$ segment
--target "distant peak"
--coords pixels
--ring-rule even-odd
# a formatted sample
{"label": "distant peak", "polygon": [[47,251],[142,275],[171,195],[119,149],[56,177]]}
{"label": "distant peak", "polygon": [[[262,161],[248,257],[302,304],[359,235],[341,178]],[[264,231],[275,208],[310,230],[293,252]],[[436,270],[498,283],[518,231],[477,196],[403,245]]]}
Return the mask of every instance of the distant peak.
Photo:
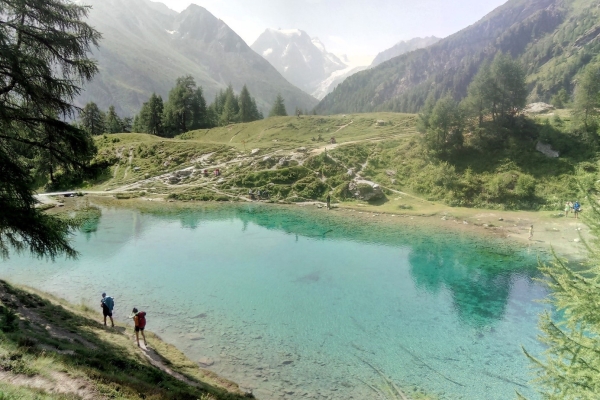
{"label": "distant peak", "polygon": [[299,29],[280,29],[282,28],[276,29],[269,28],[265,30],[267,32],[276,34],[290,37],[306,35],[307,34],[303,31]]}

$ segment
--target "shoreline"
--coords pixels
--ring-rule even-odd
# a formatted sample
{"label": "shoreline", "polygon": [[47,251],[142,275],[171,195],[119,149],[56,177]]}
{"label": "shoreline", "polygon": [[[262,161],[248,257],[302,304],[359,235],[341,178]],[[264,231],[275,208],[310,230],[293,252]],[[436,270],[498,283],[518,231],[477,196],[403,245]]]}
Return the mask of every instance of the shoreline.
{"label": "shoreline", "polygon": [[[592,237],[582,218],[574,219],[572,212],[566,219],[562,212],[536,211],[507,211],[450,207],[438,204],[430,203],[435,206],[421,209],[399,209],[395,212],[374,205],[359,203],[346,203],[334,204],[331,210],[326,210],[325,203],[317,202],[296,203],[246,202],[214,202],[166,200],[162,197],[143,197],[127,199],[120,199],[105,195],[87,195],[82,198],[65,198],[64,207],[51,207],[50,212],[62,213],[76,210],[83,202],[96,202],[103,206],[133,208],[143,211],[155,211],[243,205],[253,204],[258,206],[308,210],[315,215],[328,212],[332,217],[351,218],[363,221],[435,229],[481,237],[481,236],[511,242],[521,247],[550,254],[554,253],[570,262],[581,263],[586,259],[586,251],[581,239],[588,240]],[[530,224],[535,226],[532,240],[528,240]]]}

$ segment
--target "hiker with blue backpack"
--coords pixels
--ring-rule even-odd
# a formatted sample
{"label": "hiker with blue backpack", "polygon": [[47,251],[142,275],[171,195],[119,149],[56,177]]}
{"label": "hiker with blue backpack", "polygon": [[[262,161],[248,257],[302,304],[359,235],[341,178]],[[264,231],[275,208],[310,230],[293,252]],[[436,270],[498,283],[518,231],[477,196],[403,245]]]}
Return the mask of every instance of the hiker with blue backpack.
{"label": "hiker with blue backpack", "polygon": [[132,315],[133,320],[134,320],[136,339],[138,347],[140,347],[139,338],[139,332],[141,332],[144,341],[144,345],[147,346],[147,344],[145,336],[144,331],[146,324],[146,312],[142,311],[138,311],[138,308],[133,308]]}
{"label": "hiker with blue backpack", "polygon": [[114,323],[112,315],[115,303],[114,304],[114,300],[111,296],[107,296],[106,293],[102,293],[101,306],[103,313],[104,319],[104,323],[105,327],[107,324],[107,320],[106,322],[107,317],[107,315],[110,319],[112,327],[114,327]]}

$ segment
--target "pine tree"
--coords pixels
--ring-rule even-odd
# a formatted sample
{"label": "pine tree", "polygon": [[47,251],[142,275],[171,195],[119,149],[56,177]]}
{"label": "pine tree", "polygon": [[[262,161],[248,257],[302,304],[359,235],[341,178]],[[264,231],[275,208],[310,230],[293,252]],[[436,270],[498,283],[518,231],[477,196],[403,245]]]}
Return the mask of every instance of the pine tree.
{"label": "pine tree", "polygon": [[426,143],[429,149],[436,152],[447,153],[460,148],[463,143],[464,117],[458,103],[449,94],[438,100],[432,110],[428,119],[428,127],[426,133]]}
{"label": "pine tree", "polygon": [[169,93],[169,98],[167,102],[164,106],[163,119],[164,128],[167,135],[172,136],[189,131],[196,128],[195,124],[201,124],[198,120],[200,113],[200,103],[198,99],[198,92],[194,78],[189,75],[177,79],[175,87]]}
{"label": "pine tree", "polygon": [[80,84],[90,79],[97,71],[97,66],[88,56],[91,46],[95,46],[101,35],[83,21],[87,15],[89,7],[62,0],[1,0],[0,5],[2,20],[0,27],[0,36],[2,40],[0,56],[0,211],[0,256],[7,257],[10,249],[17,251],[28,249],[35,255],[53,258],[60,254],[71,256],[77,255],[69,241],[69,234],[74,226],[74,222],[44,213],[35,207],[37,202],[32,192],[33,182],[32,172],[27,162],[23,162],[23,155],[43,151],[53,164],[79,171],[85,169],[96,150],[91,136],[85,131],[66,121],[75,117],[75,108],[72,103],[81,90]]}
{"label": "pine tree", "polygon": [[283,97],[279,94],[278,94],[271,110],[269,114],[269,117],[278,116],[287,116],[287,114],[285,106]]}
{"label": "pine tree", "polygon": [[240,94],[239,99],[239,122],[250,122],[256,119],[254,113],[255,115],[253,108],[257,107],[253,102],[249,92],[245,84]]}
{"label": "pine tree", "polygon": [[120,118],[117,114],[114,106],[112,104],[108,110],[105,116],[105,122],[104,124],[106,133],[118,133],[123,132],[123,127],[122,122]]}
{"label": "pine tree", "polygon": [[[548,310],[540,317],[541,340],[547,347],[545,359],[537,359],[524,350],[537,369],[538,377],[536,381],[540,386],[543,398],[554,399],[600,399],[600,382],[598,378],[600,371],[600,315],[597,310],[600,303],[600,239],[600,211],[597,197],[589,190],[585,200],[586,210],[583,217],[594,239],[584,242],[588,251],[588,260],[585,266],[573,266],[555,256],[552,263],[539,267],[546,279],[540,281],[548,286],[551,292],[547,301],[556,309],[552,314]],[[588,183],[581,186],[592,188],[596,179],[593,175],[588,176],[580,173]]]}
{"label": "pine tree", "polygon": [[206,101],[203,95],[203,91],[202,87],[198,87],[195,93],[194,98],[194,103],[192,107],[192,118],[193,120],[191,129],[209,128],[207,105]]}
{"label": "pine tree", "polygon": [[80,112],[79,119],[81,127],[85,130],[91,135],[100,135],[105,132],[105,117],[103,112],[99,108],[96,103],[90,101]]}
{"label": "pine tree", "polygon": [[147,102],[143,104],[134,124],[134,130],[137,132],[142,132],[160,136],[163,134],[163,115],[164,107],[162,97],[153,93]]}
{"label": "pine tree", "polygon": [[600,104],[600,65],[590,64],[584,70],[576,86],[574,102],[574,108],[573,112],[576,120],[583,128],[586,133],[595,133],[598,128],[598,120]]}

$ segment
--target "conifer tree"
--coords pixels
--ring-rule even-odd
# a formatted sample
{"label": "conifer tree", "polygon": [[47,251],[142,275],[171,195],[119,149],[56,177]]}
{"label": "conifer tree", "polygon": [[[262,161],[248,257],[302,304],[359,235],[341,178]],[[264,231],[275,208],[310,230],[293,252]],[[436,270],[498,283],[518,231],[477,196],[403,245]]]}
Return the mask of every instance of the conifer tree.
{"label": "conifer tree", "polygon": [[91,135],[100,135],[105,132],[105,117],[103,112],[99,108],[96,103],[90,102],[80,111],[79,120],[81,127],[85,130]]}
{"label": "conifer tree", "polygon": [[249,92],[245,84],[240,92],[239,101],[239,114],[240,112],[239,118],[240,122],[250,122],[256,119],[255,114],[254,108],[257,106],[253,102]]}
{"label": "conifer tree", "polygon": [[425,137],[428,148],[433,151],[445,153],[458,149],[462,146],[463,142],[464,118],[458,103],[448,94],[437,101],[430,114],[428,120],[428,126]]}
{"label": "conifer tree", "polygon": [[55,258],[58,254],[77,255],[69,242],[69,234],[74,226],[73,222],[44,213],[35,207],[37,202],[33,194],[32,172],[29,165],[23,160],[22,155],[42,151],[56,164],[79,171],[85,169],[96,150],[91,136],[85,131],[67,121],[76,117],[73,100],[81,91],[80,85],[97,73],[97,65],[87,57],[92,46],[96,46],[101,35],[83,21],[90,8],[64,0],[1,0],[0,5],[1,22],[0,27],[1,46],[0,64],[0,257],[8,257],[9,249],[17,251],[29,249],[33,255]]}
{"label": "conifer tree", "polygon": [[595,133],[598,128],[598,117],[600,114],[600,65],[590,64],[584,70],[576,86],[574,102],[574,115],[577,121],[583,128],[586,133]]}
{"label": "conifer tree", "polygon": [[287,116],[287,114],[285,106],[283,97],[279,94],[278,94],[271,110],[269,114],[269,117],[278,116]]}
{"label": "conifer tree", "polygon": [[[548,286],[551,292],[547,302],[551,304],[556,311],[547,311],[541,316],[540,325],[542,332],[541,340],[547,347],[544,359],[537,359],[523,349],[537,370],[538,376],[536,383],[540,385],[543,398],[554,399],[595,399],[600,397],[600,314],[598,310],[600,303],[600,239],[600,211],[597,197],[589,190],[585,200],[585,213],[582,213],[593,239],[584,243],[588,252],[588,259],[584,266],[575,266],[555,256],[552,263],[541,265],[540,269],[547,279],[541,281]],[[596,177],[579,174],[589,181],[584,187],[593,187]]]}
{"label": "conifer tree", "polygon": [[178,78],[175,86],[169,93],[169,98],[167,102],[164,106],[163,121],[165,133],[170,136],[196,129],[207,122],[200,119],[204,113],[204,119],[207,117],[202,108],[206,103],[202,95],[202,91],[197,88],[194,78],[190,75]]}
{"label": "conifer tree", "polygon": [[159,136],[162,136],[163,130],[163,115],[164,107],[162,97],[153,93],[147,102],[143,104],[139,114],[136,117],[134,124],[134,131],[139,132],[147,133]]}
{"label": "conifer tree", "polygon": [[118,133],[123,132],[123,127],[122,122],[120,118],[117,114],[114,106],[112,104],[106,113],[104,126],[107,133]]}

